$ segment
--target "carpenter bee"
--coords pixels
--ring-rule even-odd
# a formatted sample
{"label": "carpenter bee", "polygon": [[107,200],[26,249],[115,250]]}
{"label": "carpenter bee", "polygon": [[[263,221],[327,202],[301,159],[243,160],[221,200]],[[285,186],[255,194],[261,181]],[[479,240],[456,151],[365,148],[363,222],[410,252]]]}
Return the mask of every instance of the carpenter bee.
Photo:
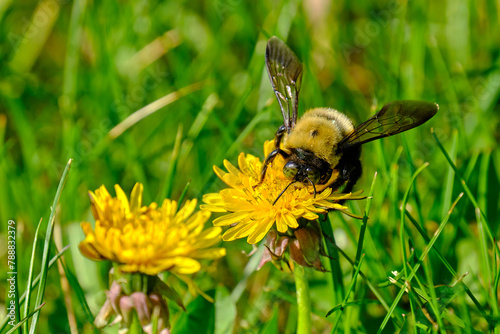
{"label": "carpenter bee", "polygon": [[[355,127],[350,119],[344,114],[332,108],[315,108],[309,110],[297,121],[298,101],[303,69],[302,65],[292,50],[280,39],[274,36],[268,40],[265,56],[267,71],[285,123],[277,130],[275,138],[275,150],[267,156],[262,168],[260,181],[255,187],[263,182],[268,166],[280,154],[286,161],[283,170],[284,175],[291,181],[274,202],[275,203],[291,184],[298,182],[312,185],[316,195],[316,185],[326,185],[336,190],[344,185],[343,192],[351,192],[362,172],[362,166],[360,161],[361,145],[380,138],[394,135],[421,125],[434,116],[438,110],[438,104],[422,101],[403,100],[388,103],[372,117]],[[333,174],[337,176],[332,180]]]}

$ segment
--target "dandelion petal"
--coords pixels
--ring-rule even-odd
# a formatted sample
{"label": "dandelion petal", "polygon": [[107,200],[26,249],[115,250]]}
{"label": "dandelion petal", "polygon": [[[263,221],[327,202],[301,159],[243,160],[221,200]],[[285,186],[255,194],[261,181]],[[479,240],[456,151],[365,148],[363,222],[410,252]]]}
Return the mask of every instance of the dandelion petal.
{"label": "dandelion petal", "polygon": [[254,224],[259,227],[254,230],[248,237],[247,242],[250,244],[254,244],[262,240],[266,235],[271,228],[275,220],[268,218],[267,221],[263,221],[258,224]]}
{"label": "dandelion petal", "polygon": [[236,212],[238,213],[233,213],[222,216],[214,220],[213,223],[214,226],[225,226],[240,222],[249,215],[245,212]]}

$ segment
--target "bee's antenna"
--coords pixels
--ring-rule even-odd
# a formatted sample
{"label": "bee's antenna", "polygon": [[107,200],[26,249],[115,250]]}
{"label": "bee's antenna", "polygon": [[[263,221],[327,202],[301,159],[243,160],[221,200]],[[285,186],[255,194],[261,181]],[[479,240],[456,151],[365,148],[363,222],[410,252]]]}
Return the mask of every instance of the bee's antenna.
{"label": "bee's antenna", "polygon": [[313,187],[314,193],[314,198],[316,197],[316,193],[317,193],[315,185],[307,176],[306,179]]}
{"label": "bee's antenna", "polygon": [[291,185],[296,182],[295,180],[293,181],[291,181],[280,193],[275,200],[272,205],[274,206],[275,204],[278,200],[284,193],[289,187]]}

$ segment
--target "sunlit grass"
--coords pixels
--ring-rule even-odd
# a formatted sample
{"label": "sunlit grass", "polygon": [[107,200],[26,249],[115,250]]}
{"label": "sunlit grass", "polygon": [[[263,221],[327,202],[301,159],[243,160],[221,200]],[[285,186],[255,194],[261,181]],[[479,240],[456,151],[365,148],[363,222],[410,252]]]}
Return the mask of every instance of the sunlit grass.
{"label": "sunlit grass", "polygon": [[[313,311],[313,333],[329,332],[336,324],[338,332],[416,331],[469,333],[499,331],[498,285],[500,278],[498,236],[500,209],[500,154],[497,147],[500,118],[499,4],[492,1],[400,2],[337,2],[324,8],[312,1],[275,3],[216,0],[212,2],[82,2],[50,1],[21,3],[6,1],[0,7],[0,192],[1,246],[7,238],[6,222],[13,218],[17,227],[17,257],[19,294],[24,294],[29,280],[34,280],[29,313],[24,310],[25,297],[19,296],[21,316],[29,314],[41,303],[37,333],[71,332],[65,302],[72,303],[78,332],[91,333],[85,301],[94,317],[108,289],[108,264],[95,264],[81,257],[76,246],[84,238],[78,223],[90,219],[87,190],[120,183],[127,193],[136,181],[144,184],[144,202],[180,198],[188,183],[187,197],[201,199],[204,194],[219,191],[223,185],[213,172],[213,165],[221,166],[224,158],[234,163],[242,151],[263,158],[262,144],[273,137],[281,117],[264,68],[265,41],[274,34],[285,40],[305,64],[299,110],[327,106],[341,110],[359,124],[390,100],[417,99],[437,102],[441,109],[431,121],[412,131],[365,145],[362,158],[364,173],[356,188],[369,190],[376,171],[372,198],[350,204],[350,211],[362,216],[369,204],[369,218],[361,222],[333,212],[329,217],[339,255],[324,261],[330,274],[307,270]],[[225,244],[228,256],[195,279],[201,288],[215,299],[215,305],[191,296],[184,285],[173,286],[184,295],[187,312],[171,304],[173,332],[295,333],[297,316],[293,275],[280,272],[269,263],[257,273],[258,255],[246,256],[252,249],[247,243],[238,241]],[[63,258],[72,293],[62,289],[59,274],[53,267],[36,279],[46,262],[58,254],[54,247],[47,254],[46,228],[51,214],[62,228],[63,245],[70,245]],[[68,158],[74,159],[57,207],[51,207]],[[1,275],[0,304],[6,304],[6,275]],[[126,118],[144,107],[148,116],[129,122]],[[201,314],[213,315],[202,321],[193,321]],[[42,298],[39,294],[40,283],[47,284]],[[36,244],[35,261],[30,265],[31,253]],[[162,104],[168,95],[178,98]],[[0,307],[1,321],[7,309]],[[0,266],[6,272],[6,260]]]}

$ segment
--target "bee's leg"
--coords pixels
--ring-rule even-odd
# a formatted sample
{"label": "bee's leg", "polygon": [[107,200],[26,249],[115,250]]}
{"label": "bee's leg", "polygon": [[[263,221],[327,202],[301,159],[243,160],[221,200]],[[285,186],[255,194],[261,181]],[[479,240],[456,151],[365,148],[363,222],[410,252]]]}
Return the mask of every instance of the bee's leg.
{"label": "bee's leg", "polygon": [[263,183],[268,165],[275,159],[277,155],[280,155],[286,158],[289,156],[287,153],[279,148],[277,148],[269,154],[264,162],[262,169],[259,183],[253,186],[254,189]]}
{"label": "bee's leg", "polygon": [[[342,189],[342,193],[351,193],[354,186],[360,177],[362,173],[362,167],[360,159],[361,152],[361,148],[359,147],[345,153],[342,157],[340,161],[334,169],[338,170],[339,176],[330,187],[334,190],[338,189],[345,184],[344,188]],[[342,205],[346,200],[338,202]]]}
{"label": "bee's leg", "polygon": [[267,156],[262,168],[261,175],[259,183],[252,187],[254,188],[254,189],[260,185],[264,180],[267,168],[270,163],[275,159],[278,154],[286,158],[289,156],[286,152],[280,149],[280,145],[284,135],[286,132],[286,127],[283,125],[278,128],[278,129],[275,136],[275,150],[273,151]]}
{"label": "bee's leg", "polygon": [[332,183],[329,187],[333,189],[333,191],[335,191],[339,189],[340,187],[346,183],[347,179],[346,179],[341,175],[343,174],[339,174],[338,178]]}
{"label": "bee's leg", "polygon": [[[352,192],[353,187],[361,176],[362,174],[362,166],[360,160],[356,160],[348,173],[347,177],[348,179],[346,185],[342,191],[344,193],[348,193]],[[340,204],[343,204],[344,201],[341,201]]]}
{"label": "bee's leg", "polygon": [[278,129],[275,135],[275,148],[278,149],[280,148],[280,145],[284,135],[286,133],[286,129],[285,125],[281,125]]}

